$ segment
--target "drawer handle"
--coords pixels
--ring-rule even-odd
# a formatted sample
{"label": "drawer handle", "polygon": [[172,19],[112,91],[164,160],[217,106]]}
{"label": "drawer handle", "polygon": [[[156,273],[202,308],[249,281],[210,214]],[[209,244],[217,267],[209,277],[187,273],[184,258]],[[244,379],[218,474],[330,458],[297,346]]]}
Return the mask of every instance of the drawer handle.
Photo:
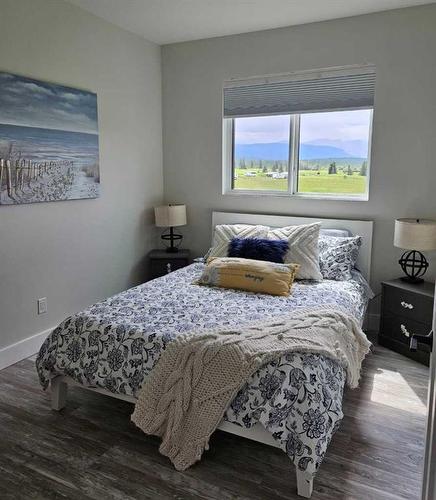
{"label": "drawer handle", "polygon": [[166,264],[167,274],[171,273],[171,263],[168,263]]}
{"label": "drawer handle", "polygon": [[410,333],[405,326],[406,325],[401,324],[400,326],[401,330],[404,335],[405,336],[409,338],[410,337]]}
{"label": "drawer handle", "polygon": [[413,304],[405,302],[406,301],[401,301],[401,306],[404,308],[408,309],[412,309],[414,308]]}

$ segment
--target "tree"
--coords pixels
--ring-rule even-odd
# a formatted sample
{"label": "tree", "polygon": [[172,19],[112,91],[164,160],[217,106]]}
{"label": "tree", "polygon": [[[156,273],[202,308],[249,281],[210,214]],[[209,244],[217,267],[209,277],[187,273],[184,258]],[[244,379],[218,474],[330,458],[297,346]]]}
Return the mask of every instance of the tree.
{"label": "tree", "polygon": [[347,171],[347,175],[349,175],[349,176],[353,175],[353,172],[350,165],[348,165]]}
{"label": "tree", "polygon": [[262,170],[263,170],[263,163],[261,159],[259,161],[259,167],[258,168]]}
{"label": "tree", "polygon": [[362,176],[366,176],[367,174],[367,161],[363,161],[362,166],[361,164],[360,175]]}
{"label": "tree", "polygon": [[250,168],[253,169],[254,167],[254,162],[252,159],[250,162]]}
{"label": "tree", "polygon": [[279,170],[278,168],[279,173],[283,173],[284,170],[282,165],[280,162]]}
{"label": "tree", "polygon": [[332,162],[329,167],[328,170],[328,174],[337,174],[337,171],[336,162]]}
{"label": "tree", "polygon": [[276,162],[278,161],[274,162],[272,169],[273,172],[277,172],[278,170],[278,162]]}
{"label": "tree", "polygon": [[245,160],[243,157],[240,161],[240,168],[242,169],[246,169],[246,165]]}
{"label": "tree", "polygon": [[268,171],[267,167],[265,165],[262,170],[262,171],[265,175]]}

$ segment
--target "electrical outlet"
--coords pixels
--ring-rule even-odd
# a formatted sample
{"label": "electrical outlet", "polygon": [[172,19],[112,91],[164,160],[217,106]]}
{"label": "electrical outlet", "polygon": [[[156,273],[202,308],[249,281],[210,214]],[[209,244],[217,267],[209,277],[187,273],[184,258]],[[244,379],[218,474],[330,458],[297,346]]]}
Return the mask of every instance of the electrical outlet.
{"label": "electrical outlet", "polygon": [[37,300],[37,306],[38,314],[43,314],[47,312],[47,299],[44,297]]}

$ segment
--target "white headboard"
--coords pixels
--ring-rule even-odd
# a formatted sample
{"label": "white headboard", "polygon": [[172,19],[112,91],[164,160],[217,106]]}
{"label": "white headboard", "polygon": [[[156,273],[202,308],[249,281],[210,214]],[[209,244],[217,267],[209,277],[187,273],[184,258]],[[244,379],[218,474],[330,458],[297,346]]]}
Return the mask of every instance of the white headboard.
{"label": "white headboard", "polygon": [[306,217],[241,213],[219,212],[212,212],[212,237],[215,226],[221,224],[255,224],[264,225],[272,227],[282,227],[290,225],[295,225],[306,224],[316,222],[321,222],[323,229],[346,229],[353,235],[360,235],[362,238],[362,242],[357,263],[358,268],[369,283],[370,276],[373,226],[373,221],[350,220],[342,219],[326,219],[319,217]]}

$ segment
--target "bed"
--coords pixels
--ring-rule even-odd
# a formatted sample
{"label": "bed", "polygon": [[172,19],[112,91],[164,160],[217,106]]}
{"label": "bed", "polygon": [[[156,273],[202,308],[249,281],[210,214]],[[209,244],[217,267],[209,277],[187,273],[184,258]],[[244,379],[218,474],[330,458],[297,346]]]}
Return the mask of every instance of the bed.
{"label": "bed", "polygon": [[[197,263],[114,296],[64,320],[49,336],[42,346],[37,359],[37,368],[42,386],[46,388],[51,384],[53,409],[59,410],[66,405],[67,385],[77,385],[135,403],[142,383],[169,342],[181,333],[205,331],[217,326],[231,327],[263,319],[275,318],[284,312],[319,304],[331,305],[362,323],[371,292],[367,283],[369,276],[372,230],[372,222],[301,218],[295,217],[213,212],[213,226],[224,223],[264,224],[275,227],[321,220],[323,228],[341,228],[362,236],[363,241],[356,270],[349,281],[325,280],[321,282],[298,281],[289,297],[279,297],[233,290],[203,287],[194,284],[205,264]],[[255,373],[240,391],[225,413],[220,429],[281,448],[289,457],[296,468],[298,494],[310,498],[316,472],[321,464],[329,443],[342,419],[342,399],[346,376],[345,371],[338,363],[321,355],[292,353],[267,364]]]}

